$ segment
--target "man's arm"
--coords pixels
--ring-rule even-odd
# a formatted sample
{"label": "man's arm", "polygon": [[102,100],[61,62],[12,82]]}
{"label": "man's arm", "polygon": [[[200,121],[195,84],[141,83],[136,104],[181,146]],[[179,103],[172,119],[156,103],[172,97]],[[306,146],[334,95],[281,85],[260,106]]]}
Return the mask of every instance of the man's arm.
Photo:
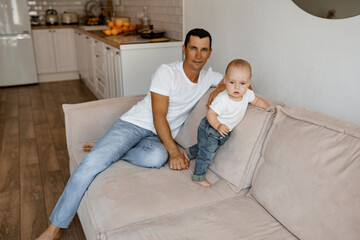
{"label": "man's arm", "polygon": [[222,79],[218,85],[218,87],[211,93],[210,93],[208,101],[206,106],[209,108],[212,102],[218,94],[226,89],[226,86],[224,82],[224,79]]}
{"label": "man's arm", "polygon": [[169,165],[171,169],[175,170],[179,170],[188,169],[189,163],[185,158],[183,154],[181,154],[172,136],[168,121],[167,121],[166,117],[168,110],[169,101],[169,97],[159,94],[152,92],[151,91],[152,110],[153,116],[153,120],[154,124],[157,134],[169,153]]}

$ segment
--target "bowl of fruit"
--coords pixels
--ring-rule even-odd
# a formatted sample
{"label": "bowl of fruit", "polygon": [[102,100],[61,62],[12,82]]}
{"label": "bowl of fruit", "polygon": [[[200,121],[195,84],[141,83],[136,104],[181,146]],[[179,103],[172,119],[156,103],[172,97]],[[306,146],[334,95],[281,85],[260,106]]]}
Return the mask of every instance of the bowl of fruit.
{"label": "bowl of fruit", "polygon": [[129,21],[125,21],[124,19],[120,18],[116,18],[115,21],[109,21],[107,25],[110,29],[103,30],[104,34],[108,36],[112,36],[111,35],[115,36],[119,34],[127,35],[134,34],[136,33],[135,29],[137,28],[131,24]]}

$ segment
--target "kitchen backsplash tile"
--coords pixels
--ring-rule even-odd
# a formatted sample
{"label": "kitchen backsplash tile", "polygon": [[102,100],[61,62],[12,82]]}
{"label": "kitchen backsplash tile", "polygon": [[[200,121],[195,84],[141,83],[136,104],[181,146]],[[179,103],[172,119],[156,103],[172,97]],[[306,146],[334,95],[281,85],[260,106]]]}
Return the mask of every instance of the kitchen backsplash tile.
{"label": "kitchen backsplash tile", "polygon": [[[166,32],[165,36],[180,40],[183,38],[183,0],[119,0],[120,5],[114,5],[114,11],[117,16],[123,16],[130,17],[132,25],[140,24],[138,17],[138,12],[142,12],[143,7],[147,7],[149,17],[154,27],[165,30]],[[82,18],[85,14],[85,6],[90,0],[79,0],[75,1],[63,0],[28,0],[28,4],[30,15],[39,15],[41,18],[43,24],[45,20],[44,16],[47,9],[51,8],[56,10],[59,16],[59,22],[61,14],[65,11],[70,12],[76,12],[80,17],[80,23],[84,22]],[[107,0],[101,0],[100,2],[105,5]],[[113,0],[113,4],[115,4],[115,0]]]}
{"label": "kitchen backsplash tile", "polygon": [[29,14],[32,15],[39,15],[43,25],[44,23],[45,25],[45,12],[50,8],[54,9],[57,11],[58,15],[58,20],[61,21],[60,17],[63,12],[76,12],[80,17],[80,21],[83,22],[81,18],[81,17],[85,15],[85,7],[86,3],[90,0],[69,1],[55,0],[28,0]]}
{"label": "kitchen backsplash tile", "polygon": [[143,7],[147,7],[148,14],[152,24],[157,28],[165,30],[166,32],[165,36],[175,39],[182,40],[183,36],[183,0],[121,0],[121,5],[114,8],[117,16],[127,16],[131,18],[131,23],[135,25],[140,23],[140,20],[138,18],[138,13],[143,11]]}

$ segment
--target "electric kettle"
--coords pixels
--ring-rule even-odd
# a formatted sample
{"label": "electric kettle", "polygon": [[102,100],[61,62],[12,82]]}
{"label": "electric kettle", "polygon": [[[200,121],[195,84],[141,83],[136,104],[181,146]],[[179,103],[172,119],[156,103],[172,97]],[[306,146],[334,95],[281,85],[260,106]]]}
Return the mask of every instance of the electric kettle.
{"label": "electric kettle", "polygon": [[54,25],[58,24],[58,20],[57,11],[53,9],[49,9],[45,12],[46,14],[46,24],[49,25]]}

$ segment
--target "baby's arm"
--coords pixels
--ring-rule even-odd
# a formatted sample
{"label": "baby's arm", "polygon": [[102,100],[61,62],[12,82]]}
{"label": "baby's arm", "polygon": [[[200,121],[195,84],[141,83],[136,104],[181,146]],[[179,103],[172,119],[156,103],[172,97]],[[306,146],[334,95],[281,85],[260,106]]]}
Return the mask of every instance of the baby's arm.
{"label": "baby's arm", "polygon": [[218,115],[215,111],[210,108],[209,107],[207,114],[207,119],[210,125],[219,132],[222,137],[225,137],[223,136],[228,135],[230,129],[224,124],[222,124],[218,121],[217,117]]}
{"label": "baby's arm", "polygon": [[257,96],[256,95],[254,101],[250,102],[251,105],[267,110],[270,106],[266,101],[261,98]]}

